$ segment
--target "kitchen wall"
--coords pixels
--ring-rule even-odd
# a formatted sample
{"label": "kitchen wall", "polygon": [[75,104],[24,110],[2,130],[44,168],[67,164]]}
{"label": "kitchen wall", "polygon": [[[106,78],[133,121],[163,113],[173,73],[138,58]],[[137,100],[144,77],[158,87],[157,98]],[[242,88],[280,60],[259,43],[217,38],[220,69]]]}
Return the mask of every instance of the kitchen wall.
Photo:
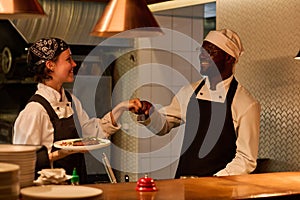
{"label": "kitchen wall", "polygon": [[[158,12],[154,12],[155,17],[166,35],[152,38],[140,38],[135,40],[135,50],[130,54],[124,56],[118,59],[118,71],[123,74],[118,83],[122,94],[120,98],[127,99],[131,97],[138,97],[143,100],[147,100],[153,103],[157,107],[161,107],[169,104],[172,98],[182,86],[188,83],[199,79],[199,64],[197,48],[201,45],[206,26],[204,17],[206,9],[204,5],[199,5],[190,7]],[[124,181],[125,175],[129,175],[131,181],[135,181],[146,173],[154,179],[166,179],[173,178],[177,167],[177,161],[180,151],[180,147],[183,134],[184,126],[172,130],[170,134],[163,136],[155,136],[148,130],[135,122],[135,116],[129,113],[125,113],[122,117],[121,121],[123,125],[122,133],[113,135],[113,141],[121,147],[122,151],[113,150],[113,165],[117,168],[121,169],[117,174],[119,181]],[[215,17],[215,10],[212,10],[213,15],[208,16],[211,18]],[[129,62],[130,56],[131,55],[135,63]],[[114,92],[118,94],[117,90],[118,86],[114,88]],[[214,3],[210,8],[214,9]]]}
{"label": "kitchen wall", "polygon": [[[187,84],[187,82],[193,82],[199,79],[199,71],[198,55],[195,56],[195,51],[201,44],[204,34],[204,5],[198,5],[189,7],[155,13],[156,18],[161,26],[164,28],[165,35],[161,38],[152,38],[147,45],[147,39],[140,39],[138,44],[141,49],[138,53],[139,66],[144,66],[140,71],[139,78],[143,80],[143,85],[137,89],[138,97],[151,102],[157,107],[161,107],[169,104],[172,98],[182,86]],[[143,127],[139,127],[138,131],[140,136],[138,152],[140,152],[139,157],[139,168],[140,176],[147,173],[152,177],[156,179],[166,179],[173,178],[175,174],[177,166],[177,161],[179,156],[184,127],[184,125],[174,129],[168,134],[164,136],[154,136],[150,131]],[[143,47],[148,45],[152,48],[151,50],[143,49]]]}
{"label": "kitchen wall", "polygon": [[258,1],[246,0],[241,1],[237,0],[217,0],[217,29],[228,28],[235,30],[240,36],[244,45],[245,52],[236,68],[236,78],[260,101],[262,109],[261,116],[261,129],[259,155],[260,158],[268,158],[272,160],[262,166],[264,171],[291,171],[300,169],[300,100],[300,62],[292,58],[298,53],[300,46],[300,1],[296,0],[289,0],[285,1],[277,0],[262,0]]}

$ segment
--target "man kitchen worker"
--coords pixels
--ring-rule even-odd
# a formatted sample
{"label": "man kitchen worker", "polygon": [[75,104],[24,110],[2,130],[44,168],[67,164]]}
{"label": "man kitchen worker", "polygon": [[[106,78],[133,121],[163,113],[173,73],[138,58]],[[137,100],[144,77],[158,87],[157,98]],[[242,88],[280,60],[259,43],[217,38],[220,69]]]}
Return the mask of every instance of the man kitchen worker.
{"label": "man kitchen worker", "polygon": [[185,123],[185,130],[181,154],[175,178],[179,178],[185,176],[217,176],[238,175],[251,173],[256,167],[256,161],[258,153],[260,118],[260,104],[236,79],[234,75],[234,68],[243,52],[243,47],[240,38],[238,34],[228,29],[222,29],[224,30],[210,31],[203,42],[199,56],[201,68],[200,72],[203,78],[196,82],[181,88],[169,105],[157,111],[153,106],[139,106],[144,108],[143,112],[150,113],[149,117],[141,123],[158,135],[169,133],[171,129]]}

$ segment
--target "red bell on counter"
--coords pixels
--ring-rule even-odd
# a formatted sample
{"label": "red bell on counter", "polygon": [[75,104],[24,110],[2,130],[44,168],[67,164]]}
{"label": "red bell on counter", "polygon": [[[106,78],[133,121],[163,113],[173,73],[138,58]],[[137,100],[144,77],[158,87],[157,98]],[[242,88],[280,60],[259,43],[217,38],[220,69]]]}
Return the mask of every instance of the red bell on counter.
{"label": "red bell on counter", "polygon": [[138,191],[145,192],[157,191],[157,188],[153,179],[149,177],[148,176],[148,175],[143,176],[145,177],[140,178],[137,182],[136,190]]}

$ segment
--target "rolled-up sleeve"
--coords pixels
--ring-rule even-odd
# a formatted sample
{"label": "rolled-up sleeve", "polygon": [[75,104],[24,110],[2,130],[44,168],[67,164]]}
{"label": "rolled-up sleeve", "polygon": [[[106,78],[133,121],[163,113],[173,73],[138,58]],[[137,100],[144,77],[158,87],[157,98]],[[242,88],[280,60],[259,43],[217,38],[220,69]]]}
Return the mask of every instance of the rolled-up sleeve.
{"label": "rolled-up sleeve", "polygon": [[72,96],[73,100],[75,104],[76,110],[82,131],[83,137],[95,137],[106,138],[118,131],[121,127],[120,123],[115,126],[113,125],[111,119],[110,114],[108,113],[101,118],[90,118],[83,108],[79,100],[74,96]]}
{"label": "rolled-up sleeve", "polygon": [[186,111],[189,100],[191,95],[193,91],[193,87],[189,86],[188,86],[181,88],[178,93],[174,96],[170,104],[158,110],[159,111],[156,110],[151,114],[149,119],[144,122],[143,124],[147,126],[147,128],[158,135],[163,135],[170,132],[171,129],[176,127],[184,123],[185,123],[186,117]]}

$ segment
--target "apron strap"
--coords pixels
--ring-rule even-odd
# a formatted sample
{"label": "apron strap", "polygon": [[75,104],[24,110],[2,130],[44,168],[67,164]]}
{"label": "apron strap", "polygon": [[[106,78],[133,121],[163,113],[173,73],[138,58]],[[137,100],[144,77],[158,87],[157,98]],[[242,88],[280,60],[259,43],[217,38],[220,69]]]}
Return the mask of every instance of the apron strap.
{"label": "apron strap", "polygon": [[231,104],[235,95],[235,94],[237,87],[238,83],[236,79],[235,78],[234,76],[232,81],[231,81],[229,89],[226,97],[226,101],[227,101],[229,106],[231,106]]}
{"label": "apron strap", "polygon": [[203,79],[201,83],[199,84],[194,92],[195,95],[197,96],[197,95],[203,86],[204,86],[206,79]]}
{"label": "apron strap", "polygon": [[37,102],[41,104],[46,110],[50,118],[51,122],[53,122],[55,118],[56,120],[58,117],[57,115],[48,101],[42,96],[38,94],[34,94],[30,99],[28,102],[28,103],[31,102]]}
{"label": "apron strap", "polygon": [[69,102],[72,102],[72,105],[74,105],[73,112],[74,110],[74,114],[73,115],[76,128],[79,135],[80,137],[84,136],[82,134],[82,128],[81,128],[79,120],[78,115],[75,104],[74,103],[72,99],[72,97],[70,93],[66,90],[65,89],[65,94]]}

